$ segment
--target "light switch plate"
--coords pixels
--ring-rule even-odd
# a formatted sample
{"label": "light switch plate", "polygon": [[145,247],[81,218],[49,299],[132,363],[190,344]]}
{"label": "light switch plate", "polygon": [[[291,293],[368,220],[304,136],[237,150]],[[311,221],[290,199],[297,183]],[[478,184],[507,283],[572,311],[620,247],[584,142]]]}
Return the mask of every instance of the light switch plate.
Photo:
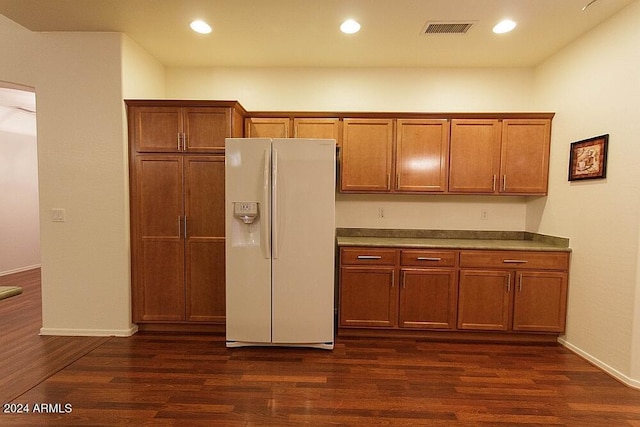
{"label": "light switch plate", "polygon": [[52,209],[51,210],[51,214],[52,222],[65,222],[65,209],[61,208],[54,208]]}

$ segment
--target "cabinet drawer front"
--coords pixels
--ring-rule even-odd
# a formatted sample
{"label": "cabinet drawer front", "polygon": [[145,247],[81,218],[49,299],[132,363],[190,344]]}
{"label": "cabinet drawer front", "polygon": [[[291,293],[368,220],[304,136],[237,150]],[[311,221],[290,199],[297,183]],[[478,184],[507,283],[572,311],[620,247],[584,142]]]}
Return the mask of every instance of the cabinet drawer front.
{"label": "cabinet drawer front", "polygon": [[569,252],[563,252],[511,251],[479,251],[461,251],[460,256],[460,266],[463,268],[484,268],[519,269],[517,270],[528,269],[568,270]]}
{"label": "cabinet drawer front", "polygon": [[422,250],[401,250],[401,265],[405,266],[428,267],[454,267],[456,264],[456,257],[457,253],[454,251],[444,251]]}
{"label": "cabinet drawer front", "polygon": [[341,264],[364,265],[396,265],[396,250],[392,249],[379,249],[377,248],[373,249],[367,248],[343,248],[341,251]]}

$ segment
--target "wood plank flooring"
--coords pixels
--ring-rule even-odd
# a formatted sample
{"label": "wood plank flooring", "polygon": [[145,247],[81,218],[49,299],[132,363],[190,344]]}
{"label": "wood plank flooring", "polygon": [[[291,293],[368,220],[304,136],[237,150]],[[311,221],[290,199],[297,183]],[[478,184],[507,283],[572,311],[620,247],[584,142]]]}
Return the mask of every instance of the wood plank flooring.
{"label": "wood plank flooring", "polygon": [[[105,341],[104,337],[71,337],[39,336],[39,331],[42,325],[41,303],[40,268],[0,277],[0,286],[20,286],[24,289],[22,294],[0,301],[0,403],[8,402],[49,377],[53,373],[65,367]],[[0,416],[0,426],[4,418]]]}
{"label": "wood plank flooring", "polygon": [[[326,425],[377,426],[497,425],[508,426],[640,426],[640,391],[627,387],[559,345],[518,345],[432,342],[414,339],[338,338],[334,351],[287,348],[224,348],[224,336],[144,333],[128,338],[108,338],[64,368],[56,370],[44,381],[13,399],[13,405],[30,404],[30,414],[0,414],[0,426],[80,425],[87,426],[135,425],[172,426],[322,426]],[[38,362],[46,366],[46,358]],[[42,413],[43,408],[54,413]]]}

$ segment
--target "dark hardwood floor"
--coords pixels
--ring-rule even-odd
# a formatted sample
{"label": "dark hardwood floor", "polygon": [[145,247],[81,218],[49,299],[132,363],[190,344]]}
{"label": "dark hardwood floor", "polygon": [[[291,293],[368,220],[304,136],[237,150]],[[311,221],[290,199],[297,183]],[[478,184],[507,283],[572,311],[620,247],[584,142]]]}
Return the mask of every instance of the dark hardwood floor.
{"label": "dark hardwood floor", "polygon": [[65,347],[74,361],[61,368],[51,365],[47,355],[31,357],[21,343],[6,338],[6,323],[32,321],[24,318],[10,320],[0,304],[3,328],[1,346],[19,346],[8,369],[6,359],[0,359],[2,375],[23,367],[18,353],[36,369],[50,370],[48,377],[12,396],[9,410],[28,404],[29,414],[0,414],[0,426],[82,425],[233,426],[365,425],[370,426],[466,425],[541,426],[640,426],[640,391],[627,387],[559,345],[516,345],[433,342],[409,339],[338,338],[334,351],[287,348],[247,348],[225,349],[223,336],[165,334],[138,334],[129,338],[104,338],[89,345],[78,342],[78,348]]}
{"label": "dark hardwood floor", "polygon": [[[0,403],[5,403],[18,396],[76,360],[108,339],[101,337],[71,337],[39,336],[39,331],[42,325],[41,282],[40,268],[0,277],[0,286],[22,286],[23,294],[0,301]],[[0,425],[3,425],[4,417],[0,417]]]}

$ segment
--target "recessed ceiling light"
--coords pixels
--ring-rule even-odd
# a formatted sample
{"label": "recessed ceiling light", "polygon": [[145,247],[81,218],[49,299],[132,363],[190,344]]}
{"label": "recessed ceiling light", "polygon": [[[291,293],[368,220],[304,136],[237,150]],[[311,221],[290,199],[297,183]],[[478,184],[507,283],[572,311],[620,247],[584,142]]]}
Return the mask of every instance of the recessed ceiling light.
{"label": "recessed ceiling light", "polygon": [[352,34],[356,33],[360,30],[361,26],[358,22],[352,19],[349,19],[345,21],[340,25],[340,30],[344,33],[348,34]]}
{"label": "recessed ceiling light", "polygon": [[497,34],[499,34],[506,33],[511,31],[516,27],[516,23],[514,21],[507,19],[506,19],[496,24],[493,28],[493,32]]}
{"label": "recessed ceiling light", "polygon": [[212,32],[212,29],[210,25],[209,25],[205,22],[201,20],[195,20],[190,23],[190,27],[192,30],[201,34],[208,34]]}

